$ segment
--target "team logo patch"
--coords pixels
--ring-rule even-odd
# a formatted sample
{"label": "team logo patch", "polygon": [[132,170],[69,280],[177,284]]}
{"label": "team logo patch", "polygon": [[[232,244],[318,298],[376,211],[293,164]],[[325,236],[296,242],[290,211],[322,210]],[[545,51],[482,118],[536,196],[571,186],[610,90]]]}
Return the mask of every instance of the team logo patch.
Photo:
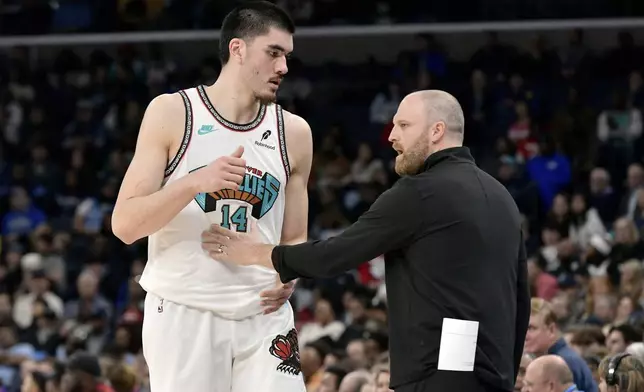
{"label": "team logo patch", "polygon": [[[218,201],[225,200],[237,200],[249,203],[252,207],[251,214],[255,219],[259,219],[266,215],[272,208],[277,200],[281,189],[281,184],[278,178],[267,172],[248,166],[244,179],[237,189],[223,189],[207,193],[200,193],[195,196],[195,200],[199,206],[206,214],[216,210]],[[190,171],[193,172],[202,168],[203,166]]]}
{"label": "team logo patch", "polygon": [[287,374],[298,375],[301,371],[299,348],[297,334],[297,332],[293,327],[286,336],[282,335],[277,335],[273,340],[270,348],[269,349],[270,354],[282,361],[277,367],[277,370]]}

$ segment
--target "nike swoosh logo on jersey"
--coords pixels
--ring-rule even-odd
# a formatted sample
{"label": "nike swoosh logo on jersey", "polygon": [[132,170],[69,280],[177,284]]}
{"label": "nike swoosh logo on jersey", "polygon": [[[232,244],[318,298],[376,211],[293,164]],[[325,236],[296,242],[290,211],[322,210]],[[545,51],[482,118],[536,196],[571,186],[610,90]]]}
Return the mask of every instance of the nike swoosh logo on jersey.
{"label": "nike swoosh logo on jersey", "polygon": [[204,135],[212,132],[215,131],[214,126],[215,125],[202,125],[197,132],[198,135]]}

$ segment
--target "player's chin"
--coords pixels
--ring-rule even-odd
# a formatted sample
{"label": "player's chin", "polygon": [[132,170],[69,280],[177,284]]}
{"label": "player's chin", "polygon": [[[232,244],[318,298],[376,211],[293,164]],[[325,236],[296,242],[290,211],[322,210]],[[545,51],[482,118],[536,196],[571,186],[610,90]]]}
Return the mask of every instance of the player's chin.
{"label": "player's chin", "polygon": [[257,95],[257,97],[262,103],[266,104],[275,103],[277,99],[277,89],[273,90],[269,89]]}

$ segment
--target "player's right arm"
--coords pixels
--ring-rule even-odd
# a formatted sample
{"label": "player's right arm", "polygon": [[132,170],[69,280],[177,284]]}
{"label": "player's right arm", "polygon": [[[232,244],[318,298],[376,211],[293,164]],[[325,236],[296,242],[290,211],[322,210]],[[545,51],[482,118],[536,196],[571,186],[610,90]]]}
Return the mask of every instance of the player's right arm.
{"label": "player's right arm", "polygon": [[170,155],[178,150],[183,136],[185,124],[185,111],[181,96],[177,94],[165,94],[154,99],[147,108],[140,129],[134,156],[121,185],[112,217],[112,228],[114,235],[128,245],[141,238],[151,235],[167,224],[201,192],[211,192],[221,189],[236,189],[243,179],[246,163],[241,157],[243,153],[243,147],[239,147],[232,155],[220,157],[210,164],[162,187],[165,171]]}

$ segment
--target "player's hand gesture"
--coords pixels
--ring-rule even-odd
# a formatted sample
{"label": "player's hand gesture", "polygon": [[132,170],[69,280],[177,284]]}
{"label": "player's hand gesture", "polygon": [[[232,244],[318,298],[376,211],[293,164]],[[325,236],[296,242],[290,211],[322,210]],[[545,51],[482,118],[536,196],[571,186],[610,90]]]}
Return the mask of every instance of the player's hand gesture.
{"label": "player's hand gesture", "polygon": [[192,174],[195,180],[195,189],[197,193],[217,191],[223,189],[237,189],[242,182],[246,171],[246,162],[242,157],[244,150],[243,146],[239,146],[230,156],[222,156],[206,166],[193,172]]}

